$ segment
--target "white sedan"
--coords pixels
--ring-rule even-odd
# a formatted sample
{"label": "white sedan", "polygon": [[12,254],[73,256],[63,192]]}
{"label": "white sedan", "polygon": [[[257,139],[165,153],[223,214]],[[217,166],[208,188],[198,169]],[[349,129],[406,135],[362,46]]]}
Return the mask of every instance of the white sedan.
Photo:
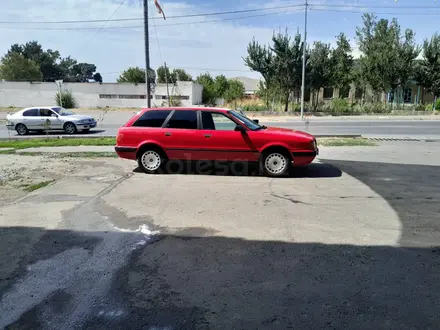
{"label": "white sedan", "polygon": [[6,125],[9,130],[15,130],[20,135],[25,135],[32,131],[37,131],[41,132],[51,130],[62,130],[69,134],[74,134],[79,131],[86,132],[95,127],[97,123],[93,117],[89,116],[76,114],[73,112],[58,106],[50,106],[48,107],[38,107],[26,108],[6,116]]}

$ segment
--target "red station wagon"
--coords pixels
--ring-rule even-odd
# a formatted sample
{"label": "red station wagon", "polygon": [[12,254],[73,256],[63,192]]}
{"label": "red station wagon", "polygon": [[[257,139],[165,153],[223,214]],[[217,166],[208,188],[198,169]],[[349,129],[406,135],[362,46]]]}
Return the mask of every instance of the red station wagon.
{"label": "red station wagon", "polygon": [[229,109],[209,108],[150,108],[142,110],[119,129],[117,136],[115,150],[119,157],[138,161],[139,167],[147,173],[156,173],[163,167],[167,160],[258,162],[262,171],[265,175],[275,177],[282,176],[289,170],[290,166],[302,166],[311,163],[318,153],[316,139],[311,135],[307,133],[290,129],[264,126],[240,113]]}

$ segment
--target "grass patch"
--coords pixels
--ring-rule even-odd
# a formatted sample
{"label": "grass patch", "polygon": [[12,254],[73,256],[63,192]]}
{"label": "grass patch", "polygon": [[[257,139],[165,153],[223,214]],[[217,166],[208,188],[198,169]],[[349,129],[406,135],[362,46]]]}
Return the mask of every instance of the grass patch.
{"label": "grass patch", "polygon": [[23,156],[49,156],[52,158],[94,158],[94,157],[98,158],[102,157],[107,158],[118,158],[117,154],[113,152],[82,152],[60,153],[37,152],[17,153],[13,150],[9,150],[0,152],[0,154],[13,154]]}
{"label": "grass patch", "polygon": [[370,140],[362,138],[320,138],[322,139],[317,139],[318,145],[321,146],[376,146],[377,144]]}
{"label": "grass patch", "polygon": [[34,191],[42,188],[45,187],[51,183],[55,181],[54,180],[51,180],[47,181],[43,181],[35,184],[27,185],[23,185],[24,191],[28,192],[32,192]]}
{"label": "grass patch", "polygon": [[15,149],[12,149],[8,150],[0,150],[0,155],[5,154],[15,154]]}
{"label": "grass patch", "polygon": [[98,138],[78,138],[56,139],[54,138],[46,139],[18,140],[0,141],[0,148],[5,148],[22,149],[40,147],[72,146],[113,146],[116,142],[115,138],[103,138],[96,137]]}
{"label": "grass patch", "polygon": [[66,153],[52,154],[53,157],[62,158],[97,158],[101,157],[110,158],[118,158],[117,154],[113,152],[76,152],[74,153]]}

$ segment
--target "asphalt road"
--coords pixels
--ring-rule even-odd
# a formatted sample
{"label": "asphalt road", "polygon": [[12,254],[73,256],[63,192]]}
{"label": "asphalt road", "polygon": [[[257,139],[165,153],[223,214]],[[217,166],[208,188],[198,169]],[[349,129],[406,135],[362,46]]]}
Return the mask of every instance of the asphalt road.
{"label": "asphalt road", "polygon": [[[0,328],[17,329],[360,329],[439,329],[438,304],[440,297],[440,229],[438,219],[440,211],[440,143],[421,143],[411,142],[368,147],[323,147],[318,161],[289,178],[273,179],[251,175],[232,176],[222,172],[209,175],[180,171],[181,175],[146,175],[139,172],[134,162],[115,159],[97,160],[89,159],[79,160],[75,171],[66,171],[58,181],[0,209],[0,263]],[[22,156],[2,155],[5,163],[30,161]]]}
{"label": "asphalt road", "polygon": [[[262,124],[269,126],[276,126],[302,130],[317,135],[359,135],[401,137],[427,136],[432,137],[440,137],[440,120],[403,120],[383,119],[367,120],[345,119],[332,119],[328,120],[322,119],[310,119],[308,125],[296,119],[290,121],[278,122],[262,121]],[[103,134],[107,136],[115,136],[119,127],[123,125],[134,114],[129,112],[110,112],[105,115],[103,120],[99,122],[98,127],[86,135],[92,135]],[[1,123],[0,128],[0,138],[6,138],[9,136],[5,126]],[[15,130],[11,136],[16,136]],[[99,117],[94,113],[95,117]],[[61,133],[53,133],[57,135]]]}

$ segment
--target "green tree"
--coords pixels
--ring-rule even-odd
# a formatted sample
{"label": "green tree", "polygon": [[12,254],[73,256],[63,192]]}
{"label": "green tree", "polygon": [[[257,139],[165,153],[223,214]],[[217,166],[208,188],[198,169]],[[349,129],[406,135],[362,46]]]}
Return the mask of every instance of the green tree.
{"label": "green tree", "polygon": [[102,83],[103,81],[102,77],[100,73],[96,73],[93,75],[93,79],[95,82]]}
{"label": "green tree", "polygon": [[5,80],[12,81],[41,81],[43,75],[38,64],[34,61],[25,58],[24,56],[17,53],[9,53],[2,58],[0,64],[0,78]]}
{"label": "green tree", "polygon": [[274,64],[274,70],[276,73],[276,80],[280,88],[283,92],[285,100],[285,111],[288,111],[290,93],[295,90],[295,91],[299,92],[302,82],[302,59],[304,43],[301,39],[301,35],[298,31],[292,41],[286,30],[286,33],[278,33],[272,37],[273,45],[272,50],[275,55],[273,62]]}
{"label": "green tree", "polygon": [[440,95],[440,36],[437,32],[429,39],[431,40],[425,39],[423,45],[423,57],[417,68],[415,77],[419,84],[424,87],[435,96],[433,104],[433,109],[436,110],[436,103],[437,99]]}
{"label": "green tree", "polygon": [[173,70],[173,74],[176,78],[177,81],[192,81],[192,76],[183,69],[177,68]]}
{"label": "green tree", "polygon": [[[145,71],[145,70],[139,67],[130,67],[127,69],[118,77],[117,82],[120,83],[132,83],[137,84],[146,82]],[[150,84],[154,85],[156,81],[156,74],[154,70],[150,69],[149,74],[150,80]]]}
{"label": "green tree", "polygon": [[225,98],[225,94],[229,87],[229,82],[227,78],[223,75],[219,75],[215,77],[214,82],[214,91],[215,97],[220,98]]}
{"label": "green tree", "polygon": [[[87,63],[77,63],[77,61],[69,56],[66,58],[61,58],[59,51],[50,49],[44,50],[42,46],[36,41],[31,41],[22,45],[16,44],[12,45],[6,55],[14,54],[18,54],[22,56],[26,59],[31,60],[38,64],[43,75],[42,80],[45,81],[52,82],[60,79],[67,82],[86,82],[92,79],[96,69],[95,65]],[[93,69],[93,73],[89,71]]]}
{"label": "green tree", "polygon": [[157,82],[160,83],[164,83],[168,82],[170,84],[174,84],[178,81],[192,81],[192,78],[190,74],[189,74],[183,69],[176,68],[171,71],[167,66],[165,69],[165,66],[160,66],[157,70]]}
{"label": "green tree", "polygon": [[160,66],[156,71],[157,73],[157,83],[165,83],[174,84],[177,82],[177,78],[175,74],[169,70],[169,68],[164,66]]}
{"label": "green tree", "polygon": [[313,48],[310,52],[308,71],[308,77],[309,83],[312,93],[312,104],[315,109],[317,105],[318,97],[315,98],[315,94],[318,94],[321,89],[330,85],[332,76],[334,71],[333,59],[331,56],[331,49],[330,44],[326,44],[318,41],[319,42],[314,42]]}
{"label": "green tree", "polygon": [[364,14],[363,19],[363,27],[357,29],[356,33],[360,50],[363,54],[360,59],[361,63],[361,71],[364,78],[371,86],[373,90],[385,92],[391,91],[395,92],[398,87],[404,87],[408,82],[413,73],[415,64],[415,60],[420,52],[420,47],[415,44],[415,34],[411,29],[407,29],[403,35],[401,29],[396,19],[389,21],[385,19],[377,20],[376,16],[372,14]]}
{"label": "green tree", "polygon": [[349,40],[344,33],[340,33],[337,37],[336,48],[332,50],[332,73],[331,82],[332,86],[339,89],[339,97],[343,97],[347,96],[350,88],[350,85],[353,81],[353,68],[354,62],[352,54],[351,56],[352,48]]}
{"label": "green tree", "polygon": [[203,86],[202,99],[203,103],[207,104],[211,104],[214,103],[216,97],[214,80],[210,74],[208,73],[203,73],[205,74],[201,74],[196,78],[195,82]]}
{"label": "green tree", "polygon": [[274,83],[275,77],[274,57],[270,47],[262,46],[254,39],[248,44],[247,49],[247,55],[244,59],[245,65],[253,71],[259,72],[262,76],[264,80],[264,86],[266,106],[269,106],[269,102],[270,92]]}
{"label": "green tree", "polygon": [[228,82],[228,86],[223,95],[223,96],[227,102],[235,101],[244,97],[245,95],[245,88],[243,83],[242,82],[235,79],[230,79],[226,82]]}
{"label": "green tree", "polygon": [[88,82],[88,81],[93,79],[94,72],[96,71],[96,66],[92,64],[84,63],[78,63],[74,65],[73,66],[70,71],[70,76],[73,82]]}

